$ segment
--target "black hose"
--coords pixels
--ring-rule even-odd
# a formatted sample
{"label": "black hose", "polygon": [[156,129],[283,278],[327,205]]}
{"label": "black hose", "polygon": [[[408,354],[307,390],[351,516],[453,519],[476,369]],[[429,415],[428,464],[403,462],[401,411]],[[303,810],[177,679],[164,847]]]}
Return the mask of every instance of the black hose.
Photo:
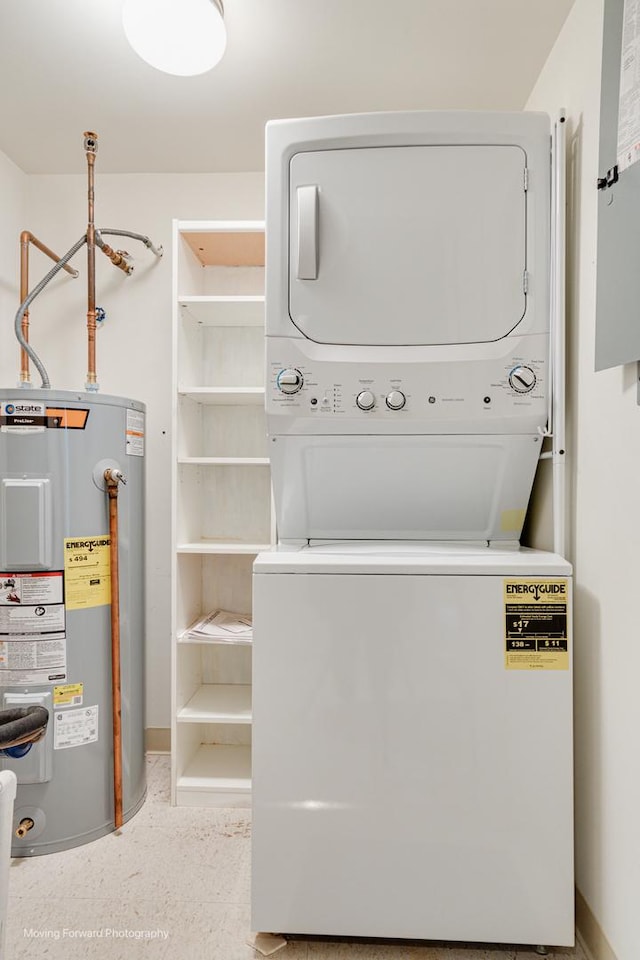
{"label": "black hose", "polygon": [[18,707],[0,710],[0,749],[4,749],[29,742],[35,742],[43,736],[47,728],[49,713],[47,709],[39,705],[33,705],[26,707]]}

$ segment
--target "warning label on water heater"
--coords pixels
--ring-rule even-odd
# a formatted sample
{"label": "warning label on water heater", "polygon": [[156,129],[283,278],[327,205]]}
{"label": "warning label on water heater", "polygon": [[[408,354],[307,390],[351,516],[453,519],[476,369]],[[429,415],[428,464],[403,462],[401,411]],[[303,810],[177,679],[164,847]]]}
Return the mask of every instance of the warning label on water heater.
{"label": "warning label on water heater", "polygon": [[505,668],[512,670],[569,670],[569,641],[568,622],[569,584],[566,578],[540,579],[513,578],[504,580],[505,626]]}
{"label": "warning label on water heater", "polygon": [[64,580],[62,571],[41,572],[0,572],[0,684],[45,683],[66,679],[66,632],[64,597]]}
{"label": "warning label on water heater", "polygon": [[144,457],[145,429],[145,414],[128,407],[126,415],[126,455]]}

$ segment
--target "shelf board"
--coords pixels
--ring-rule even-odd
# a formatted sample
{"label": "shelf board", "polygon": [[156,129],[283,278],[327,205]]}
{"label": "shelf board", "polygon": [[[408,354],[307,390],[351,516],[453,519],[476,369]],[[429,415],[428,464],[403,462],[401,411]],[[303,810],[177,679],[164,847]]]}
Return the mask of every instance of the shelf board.
{"label": "shelf board", "polygon": [[178,233],[183,234],[233,233],[252,232],[264,232],[265,228],[265,220],[198,220],[178,220],[177,225]]}
{"label": "shelf board", "polygon": [[231,634],[229,639],[215,638],[192,638],[186,636],[187,629],[177,633],[177,643],[185,645],[215,645],[227,647],[250,646],[252,643],[252,636],[246,636],[241,639],[235,639]]}
{"label": "shelf board", "polygon": [[265,246],[264,225],[251,229],[246,225],[228,222],[226,229],[206,230],[200,228],[198,232],[189,232],[182,230],[181,233],[191,250],[203,266],[265,266]]}
{"label": "shelf board", "polygon": [[188,542],[178,543],[176,549],[177,553],[182,554],[246,554],[253,555],[271,549],[271,544],[264,543],[223,542],[204,540],[206,541]]}
{"label": "shelf board", "polygon": [[177,790],[205,792],[217,791],[228,793],[236,793],[249,792],[251,788],[251,747],[243,745],[205,744],[200,746],[182,776],[177,778]]}
{"label": "shelf board", "polygon": [[196,722],[238,724],[250,724],[252,720],[251,707],[251,686],[243,684],[203,684],[196,691],[185,706],[180,709],[177,714],[177,722]]}
{"label": "shelf board", "polygon": [[269,466],[270,462],[268,458],[228,457],[182,457],[177,459],[179,464],[213,466],[258,466],[260,467]]}
{"label": "shelf board", "polygon": [[212,387],[182,387],[177,390],[179,395],[203,404],[239,405],[244,404],[260,404],[264,401],[265,391],[264,387],[244,387],[240,388]]}
{"label": "shelf board", "polygon": [[186,315],[199,324],[205,326],[249,326],[264,327],[264,308],[265,300],[264,296],[180,296],[179,300],[182,316]]}

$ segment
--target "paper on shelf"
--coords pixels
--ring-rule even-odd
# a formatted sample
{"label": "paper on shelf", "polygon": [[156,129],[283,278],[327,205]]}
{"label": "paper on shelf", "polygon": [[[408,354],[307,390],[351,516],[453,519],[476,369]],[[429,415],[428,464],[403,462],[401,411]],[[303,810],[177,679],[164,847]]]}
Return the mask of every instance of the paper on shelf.
{"label": "paper on shelf", "polygon": [[214,610],[193,622],[182,634],[182,640],[196,640],[220,642],[251,642],[252,636],[252,621],[250,616],[219,610]]}

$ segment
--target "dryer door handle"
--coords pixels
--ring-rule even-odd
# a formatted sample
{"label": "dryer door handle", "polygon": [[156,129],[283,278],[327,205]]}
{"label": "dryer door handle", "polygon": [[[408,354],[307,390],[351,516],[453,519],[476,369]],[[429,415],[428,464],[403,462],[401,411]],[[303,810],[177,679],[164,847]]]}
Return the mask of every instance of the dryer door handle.
{"label": "dryer door handle", "polygon": [[298,280],[316,280],[318,275],[318,185],[306,185],[297,187],[297,260],[296,275]]}

